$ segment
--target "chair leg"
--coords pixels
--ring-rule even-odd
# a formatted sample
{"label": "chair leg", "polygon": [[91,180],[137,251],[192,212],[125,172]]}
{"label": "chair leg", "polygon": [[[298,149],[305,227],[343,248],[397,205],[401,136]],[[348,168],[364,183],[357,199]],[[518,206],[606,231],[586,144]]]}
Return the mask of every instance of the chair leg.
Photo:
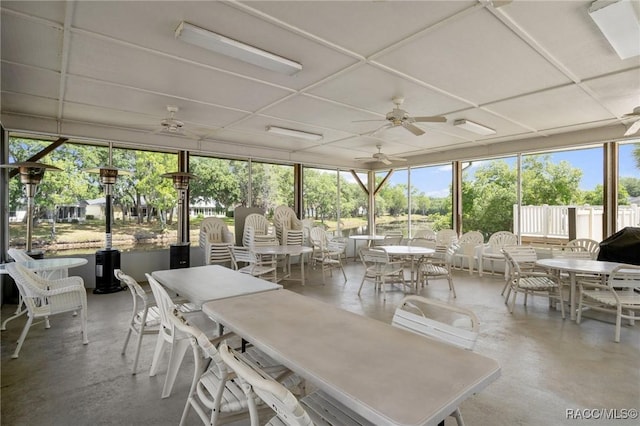
{"label": "chair leg", "polygon": [[458,426],[465,426],[465,425],[461,412],[459,408],[455,408],[457,409],[450,415],[453,417],[454,417]]}
{"label": "chair leg", "polygon": [[83,340],[83,344],[85,345],[89,343],[88,339],[87,330],[87,308],[86,303],[81,309],[80,315],[81,317],[81,329]]}
{"label": "chair leg", "polygon": [[362,280],[357,294],[359,295],[357,296],[360,296],[361,290],[365,281],[366,277],[366,275],[365,275]]}
{"label": "chair leg", "polygon": [[457,298],[455,289],[451,275],[450,275],[447,277],[448,279],[450,291],[452,291],[454,299],[455,298]]}
{"label": "chair leg", "polygon": [[621,329],[622,311],[621,307],[618,303],[616,315],[616,319],[615,338],[614,341],[617,343],[621,342],[620,341]]}
{"label": "chair leg", "polygon": [[179,340],[174,340],[171,349],[168,367],[162,394],[162,398],[166,398],[170,396],[172,389],[186,351],[190,345],[190,339],[181,339]]}
{"label": "chair leg", "polygon": [[517,293],[516,289],[513,289],[513,295],[511,303],[509,310],[510,313],[513,313],[513,311],[517,294]]}
{"label": "chair leg", "polygon": [[128,330],[123,346],[121,353],[121,355],[124,355],[126,351],[131,334],[133,325],[133,320],[129,326]]}
{"label": "chair leg", "polygon": [[159,366],[159,361],[161,357],[164,348],[165,340],[162,329],[160,330],[158,336],[151,366],[149,376],[156,376]]}
{"label": "chair leg", "polygon": [[13,360],[14,359],[18,358],[20,350],[22,346],[28,332],[32,324],[33,320],[33,318],[29,315],[26,323],[17,342],[17,346],[15,351],[12,356]]}
{"label": "chair leg", "polygon": [[563,295],[561,287],[558,287],[558,293],[560,301],[561,310],[562,318],[564,319],[566,318],[565,314],[564,303]]}

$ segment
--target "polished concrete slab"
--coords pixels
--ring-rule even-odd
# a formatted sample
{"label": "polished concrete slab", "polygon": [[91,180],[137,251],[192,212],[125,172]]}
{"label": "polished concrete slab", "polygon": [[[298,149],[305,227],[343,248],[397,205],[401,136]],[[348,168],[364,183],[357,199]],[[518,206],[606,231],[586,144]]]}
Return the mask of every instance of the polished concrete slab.
{"label": "polished concrete slab", "polygon": [[[640,409],[640,323],[634,326],[624,325],[620,343],[613,343],[614,332],[613,317],[586,315],[581,325],[561,318],[560,312],[550,308],[545,297],[530,298],[526,307],[518,300],[513,314],[509,313],[500,292],[504,282],[502,277],[486,275],[482,278],[457,270],[454,275],[458,299],[451,298],[445,281],[436,281],[420,291],[423,295],[472,308],[480,318],[480,336],[475,351],[498,360],[502,368],[502,376],[482,392],[463,403],[461,407],[467,425],[575,425],[583,422],[590,425],[637,424],[637,420],[573,420],[568,414],[594,416],[603,415],[600,411],[577,411],[585,409],[619,409],[605,414],[624,416],[622,409]],[[193,371],[193,361],[188,353],[171,395],[168,399],[160,399],[166,361],[156,377],[148,376],[156,336],[145,336],[137,375],[131,375],[132,344],[124,356],[120,354],[132,301],[128,292],[95,295],[88,291],[90,345],[82,346],[79,320],[64,314],[51,318],[52,327],[45,331],[43,323],[32,326],[18,359],[10,359],[25,321],[24,317],[10,322],[1,335],[1,419],[2,425],[175,425],[179,422]],[[347,282],[336,272],[323,286],[321,272],[307,268],[308,282],[304,287],[297,283],[282,282],[286,288],[382,321],[390,322],[395,307],[404,295],[399,287],[388,288],[386,303],[367,281],[359,298],[357,292],[362,274],[361,264],[351,262],[346,265]],[[2,305],[2,319],[14,313],[15,305]],[[188,424],[198,425],[200,420],[192,413]],[[398,348],[398,362],[402,362],[402,348]],[[456,422],[450,417],[445,423],[452,426]]]}

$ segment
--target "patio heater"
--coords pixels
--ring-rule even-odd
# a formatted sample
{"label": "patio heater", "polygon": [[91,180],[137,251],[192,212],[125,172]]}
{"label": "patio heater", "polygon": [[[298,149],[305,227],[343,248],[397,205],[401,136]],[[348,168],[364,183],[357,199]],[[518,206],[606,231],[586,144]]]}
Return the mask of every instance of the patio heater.
{"label": "patio heater", "polygon": [[189,180],[197,177],[194,174],[186,172],[172,172],[161,175],[161,177],[172,179],[174,187],[178,192],[178,217],[177,244],[170,244],[170,269],[187,268],[191,265],[189,256],[190,244],[188,240],[188,223],[184,223],[189,219],[184,217],[184,210],[187,197],[187,192],[189,185]]}
{"label": "patio heater", "polygon": [[111,231],[112,221],[112,190],[119,174],[122,175],[129,174],[129,172],[110,166],[86,170],[90,173],[99,173],[99,179],[104,188],[105,198],[105,248],[96,252],[96,260],[95,264],[96,272],[96,286],[93,292],[95,294],[106,294],[120,291],[124,289],[114,275],[114,270],[120,268],[120,251],[116,249],[112,248],[112,235]]}
{"label": "patio heater", "polygon": [[62,171],[60,168],[50,165],[37,162],[28,162],[23,162],[1,165],[2,168],[18,168],[21,182],[25,187],[27,199],[27,216],[26,239],[26,251],[29,256],[39,259],[43,257],[43,251],[32,251],[33,216],[34,204],[34,199],[38,186],[42,179],[46,170],[55,171]]}

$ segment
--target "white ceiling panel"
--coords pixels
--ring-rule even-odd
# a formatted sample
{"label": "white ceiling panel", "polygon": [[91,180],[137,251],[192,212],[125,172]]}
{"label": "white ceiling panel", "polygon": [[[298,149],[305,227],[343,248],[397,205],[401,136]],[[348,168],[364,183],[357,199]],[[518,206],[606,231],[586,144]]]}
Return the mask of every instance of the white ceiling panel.
{"label": "white ceiling panel", "polygon": [[7,91],[33,95],[53,99],[57,99],[59,92],[59,73],[44,69],[23,66],[13,63],[3,62],[1,67],[2,73],[2,87],[3,91]]}
{"label": "white ceiling panel", "polygon": [[543,89],[569,83],[568,79],[507,28],[496,18],[487,11],[481,9],[451,21],[449,25],[439,27],[412,42],[381,56],[377,60],[387,66],[394,68],[474,103],[481,104]]}
{"label": "white ceiling panel", "polygon": [[54,70],[60,70],[61,62],[62,31],[43,22],[26,19],[22,16],[8,13],[3,10],[1,22],[1,42],[2,60]]}
{"label": "white ceiling panel", "polygon": [[64,22],[66,6],[68,2],[64,1],[23,1],[8,1],[2,0],[2,8],[8,10],[20,13],[26,16],[49,20],[61,24]]}
{"label": "white ceiling panel", "polygon": [[36,117],[55,117],[58,109],[58,102],[55,100],[22,94],[8,93],[2,92],[1,96],[2,100],[2,110],[8,112],[18,112],[22,114],[35,116]]}
{"label": "white ceiling panel", "polygon": [[272,1],[262,1],[258,2],[242,2],[249,7],[257,9],[298,28],[311,33],[353,52],[366,57],[446,18],[476,3],[472,1],[436,2],[415,1],[405,2],[400,6],[398,2],[376,1],[371,2],[355,1],[298,1],[294,2]]}
{"label": "white ceiling panel", "polygon": [[628,71],[605,76],[588,81],[582,84],[594,92],[606,107],[615,114],[620,115],[631,112],[636,107],[640,106],[640,80],[637,71]]}

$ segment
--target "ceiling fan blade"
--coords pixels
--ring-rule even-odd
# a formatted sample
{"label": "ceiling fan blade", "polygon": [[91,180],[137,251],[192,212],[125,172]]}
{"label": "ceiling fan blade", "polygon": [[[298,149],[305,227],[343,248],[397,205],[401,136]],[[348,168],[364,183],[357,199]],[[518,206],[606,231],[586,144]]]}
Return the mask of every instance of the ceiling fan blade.
{"label": "ceiling fan blade", "polygon": [[447,120],[445,117],[441,116],[424,116],[420,117],[413,117],[413,121],[416,122],[446,122]]}
{"label": "ceiling fan blade", "polygon": [[392,156],[386,156],[387,159],[393,161],[406,162],[407,160],[408,159],[400,157]]}
{"label": "ceiling fan blade", "polygon": [[377,161],[377,159],[370,157],[358,157],[353,159],[356,161],[363,162],[373,162]]}
{"label": "ceiling fan blade", "polygon": [[378,160],[386,165],[391,165],[392,163],[389,159],[389,158],[385,156],[386,157],[379,158]]}
{"label": "ceiling fan blade", "polygon": [[371,136],[375,136],[383,130],[394,126],[393,125],[392,123],[387,123],[370,132],[364,134],[364,135]]}
{"label": "ceiling fan blade", "polygon": [[629,136],[634,134],[640,130],[640,118],[633,123],[631,125],[624,134],[624,136]]}
{"label": "ceiling fan blade", "polygon": [[355,120],[351,121],[352,123],[363,122],[377,122],[384,121],[387,119],[369,119],[365,120]]}
{"label": "ceiling fan blade", "polygon": [[407,122],[403,122],[402,125],[403,127],[413,133],[414,135],[419,136],[423,135],[425,133],[423,130],[416,126],[412,124]]}

